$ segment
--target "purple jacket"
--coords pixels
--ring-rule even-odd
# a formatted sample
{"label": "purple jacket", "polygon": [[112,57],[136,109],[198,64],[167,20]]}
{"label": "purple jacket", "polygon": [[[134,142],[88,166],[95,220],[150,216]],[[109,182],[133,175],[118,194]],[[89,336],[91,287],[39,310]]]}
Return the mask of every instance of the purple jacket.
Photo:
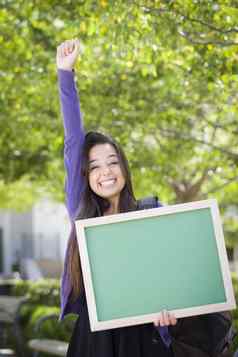
{"label": "purple jacket", "polygon": [[[69,239],[76,239],[74,223],[77,213],[79,207],[81,194],[84,188],[85,183],[81,174],[81,154],[85,136],[80,109],[80,105],[74,78],[74,72],[61,70],[58,71],[59,90],[62,114],[63,113],[65,138],[64,145],[64,161],[66,172],[66,181],[65,185],[66,197],[66,203],[68,211],[72,224],[72,231]],[[64,270],[62,278],[61,291],[61,320],[67,313],[79,313],[82,296],[80,296],[76,302],[72,303],[69,299],[72,289],[67,271],[68,261],[68,247],[67,247],[65,259]],[[167,345],[171,342],[170,341],[167,328],[160,328],[159,331],[161,336]]]}

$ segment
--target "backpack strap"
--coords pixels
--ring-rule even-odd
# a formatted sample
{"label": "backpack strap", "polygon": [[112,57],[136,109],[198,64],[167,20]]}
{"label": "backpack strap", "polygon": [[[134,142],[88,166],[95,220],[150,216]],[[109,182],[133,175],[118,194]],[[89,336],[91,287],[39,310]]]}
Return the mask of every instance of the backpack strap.
{"label": "backpack strap", "polygon": [[153,197],[148,197],[141,199],[137,201],[137,210],[141,210],[160,207],[163,205],[157,200],[159,199],[155,196],[151,196]]}
{"label": "backpack strap", "polygon": [[232,316],[230,312],[222,312],[218,313],[210,314],[210,320],[212,324],[211,329],[212,327],[214,343],[213,341],[214,347],[214,351],[213,356],[220,356],[225,355],[229,351],[231,346],[234,339],[237,334],[233,324],[232,323]]}

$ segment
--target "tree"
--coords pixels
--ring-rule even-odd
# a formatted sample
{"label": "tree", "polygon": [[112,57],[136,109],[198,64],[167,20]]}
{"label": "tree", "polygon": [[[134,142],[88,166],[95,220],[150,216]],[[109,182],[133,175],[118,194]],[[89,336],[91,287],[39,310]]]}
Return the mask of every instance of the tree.
{"label": "tree", "polygon": [[22,181],[21,188],[25,186],[29,197],[41,190],[53,191],[58,198],[63,199],[62,131],[57,94],[55,66],[55,45],[68,38],[78,37],[82,40],[83,53],[78,64],[77,77],[84,116],[87,128],[109,132],[121,142],[129,158],[134,178],[137,196],[156,194],[165,202],[185,202],[213,196],[217,197],[224,210],[231,202],[237,206],[238,151],[237,146],[237,25],[238,7],[234,1],[161,1],[97,1],[89,0],[77,3],[52,0],[35,3],[23,0],[16,2],[5,1],[0,11],[2,56],[0,60],[0,100],[1,108],[0,121],[1,137],[0,173],[2,205],[17,204],[9,195]]}

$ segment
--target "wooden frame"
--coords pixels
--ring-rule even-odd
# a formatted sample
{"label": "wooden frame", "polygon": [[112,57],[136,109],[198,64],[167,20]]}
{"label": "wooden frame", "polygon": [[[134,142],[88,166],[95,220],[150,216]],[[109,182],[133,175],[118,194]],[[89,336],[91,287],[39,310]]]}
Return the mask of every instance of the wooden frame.
{"label": "wooden frame", "polygon": [[[213,228],[216,251],[213,255],[217,254],[221,272],[222,282],[224,289],[224,301],[205,304],[182,308],[169,309],[177,318],[234,309],[236,306],[229,267],[224,240],[222,227],[218,208],[216,200],[211,199],[207,200],[183,204],[174,205],[151,209],[101,217],[75,221],[82,269],[90,321],[91,330],[95,331],[147,323],[154,321],[158,317],[159,311],[154,312],[104,320],[100,319],[98,315],[95,289],[92,277],[92,269],[87,244],[87,229],[93,227],[107,226],[108,225],[127,222],[130,224],[136,220],[140,220],[150,218],[157,219],[164,216],[174,219],[177,214],[189,212],[201,213],[201,210],[209,210],[211,218],[211,224]],[[135,297],[138,297],[135,292]]]}

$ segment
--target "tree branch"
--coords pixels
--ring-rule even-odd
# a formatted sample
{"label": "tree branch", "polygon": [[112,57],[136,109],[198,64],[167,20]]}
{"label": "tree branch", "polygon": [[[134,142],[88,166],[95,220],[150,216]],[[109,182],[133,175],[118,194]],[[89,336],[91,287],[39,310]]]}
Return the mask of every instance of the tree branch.
{"label": "tree branch", "polygon": [[226,30],[217,27],[204,21],[200,19],[190,17],[187,15],[180,13],[182,12],[176,11],[171,11],[175,14],[180,16],[184,19],[188,20],[190,22],[195,22],[200,24],[206,27],[215,32],[222,33],[220,34],[238,33],[238,28],[234,27],[235,28],[230,28]]}
{"label": "tree branch", "polygon": [[213,40],[200,40],[196,39],[196,40],[191,37],[189,33],[184,31],[179,31],[179,30],[177,31],[179,35],[185,38],[190,42],[193,44],[204,45],[218,45],[223,47],[232,46],[237,46],[238,44],[238,42],[234,41],[229,41]]}
{"label": "tree branch", "polygon": [[182,202],[186,202],[195,200],[199,198],[199,194],[201,190],[201,187],[205,180],[207,179],[208,175],[208,169],[205,169],[202,173],[200,178],[199,179],[192,183],[192,180],[179,182],[171,180],[167,180],[173,189],[176,195],[177,199],[177,201]]}
{"label": "tree branch", "polygon": [[215,187],[210,190],[206,191],[208,192],[203,193],[203,196],[206,196],[210,194],[218,191],[230,184],[236,181],[238,181],[238,176],[236,176],[234,177],[229,179],[224,183]]}
{"label": "tree branch", "polygon": [[176,131],[177,130],[166,129],[158,127],[157,127],[163,134],[163,135],[167,137],[180,138],[183,140],[186,140],[199,143],[203,145],[209,146],[215,150],[217,150],[237,161],[238,159],[238,154],[225,148],[217,146],[210,142],[204,141],[206,140],[198,139],[197,137],[193,136],[189,136],[180,132]]}
{"label": "tree branch", "polygon": [[167,12],[173,14],[182,18],[182,20],[186,19],[187,21],[192,22],[198,23],[201,25],[202,25],[215,32],[222,33],[220,34],[238,33],[238,28],[236,27],[232,27],[225,30],[222,28],[217,27],[214,25],[197,18],[194,18],[184,14],[179,11],[172,10],[167,8],[154,8],[144,5],[141,4],[141,5],[136,2],[133,2],[140,7],[142,7],[143,10],[148,13],[153,12],[158,13]]}
{"label": "tree branch", "polygon": [[[176,17],[175,24],[181,26],[185,20],[191,23],[197,23],[205,27],[214,32],[218,33],[222,35],[227,35],[233,33],[238,33],[238,28],[234,27],[224,30],[223,28],[219,28],[212,24],[210,24],[205,21],[201,19],[191,17],[178,11],[173,10],[168,8],[155,8],[134,2],[138,6],[142,8],[145,13],[150,13],[155,12],[153,13],[159,14],[167,12],[175,16]],[[185,31],[181,31],[177,30],[178,34],[186,39],[193,44],[204,45],[216,45],[224,47],[237,46],[238,42],[229,40],[225,41],[219,40],[213,39],[215,40],[201,40],[195,39],[191,37],[191,33]],[[179,15],[180,19],[177,19]]]}
{"label": "tree branch", "polygon": [[[208,118],[203,117],[203,119],[207,124],[213,128],[219,129],[224,131],[227,132],[227,127],[232,125],[237,126],[238,123],[235,120],[231,122],[232,121],[225,123],[227,124],[215,123],[211,122],[213,121],[206,119]],[[234,130],[229,129],[229,131],[231,134],[238,135],[238,129]]]}

